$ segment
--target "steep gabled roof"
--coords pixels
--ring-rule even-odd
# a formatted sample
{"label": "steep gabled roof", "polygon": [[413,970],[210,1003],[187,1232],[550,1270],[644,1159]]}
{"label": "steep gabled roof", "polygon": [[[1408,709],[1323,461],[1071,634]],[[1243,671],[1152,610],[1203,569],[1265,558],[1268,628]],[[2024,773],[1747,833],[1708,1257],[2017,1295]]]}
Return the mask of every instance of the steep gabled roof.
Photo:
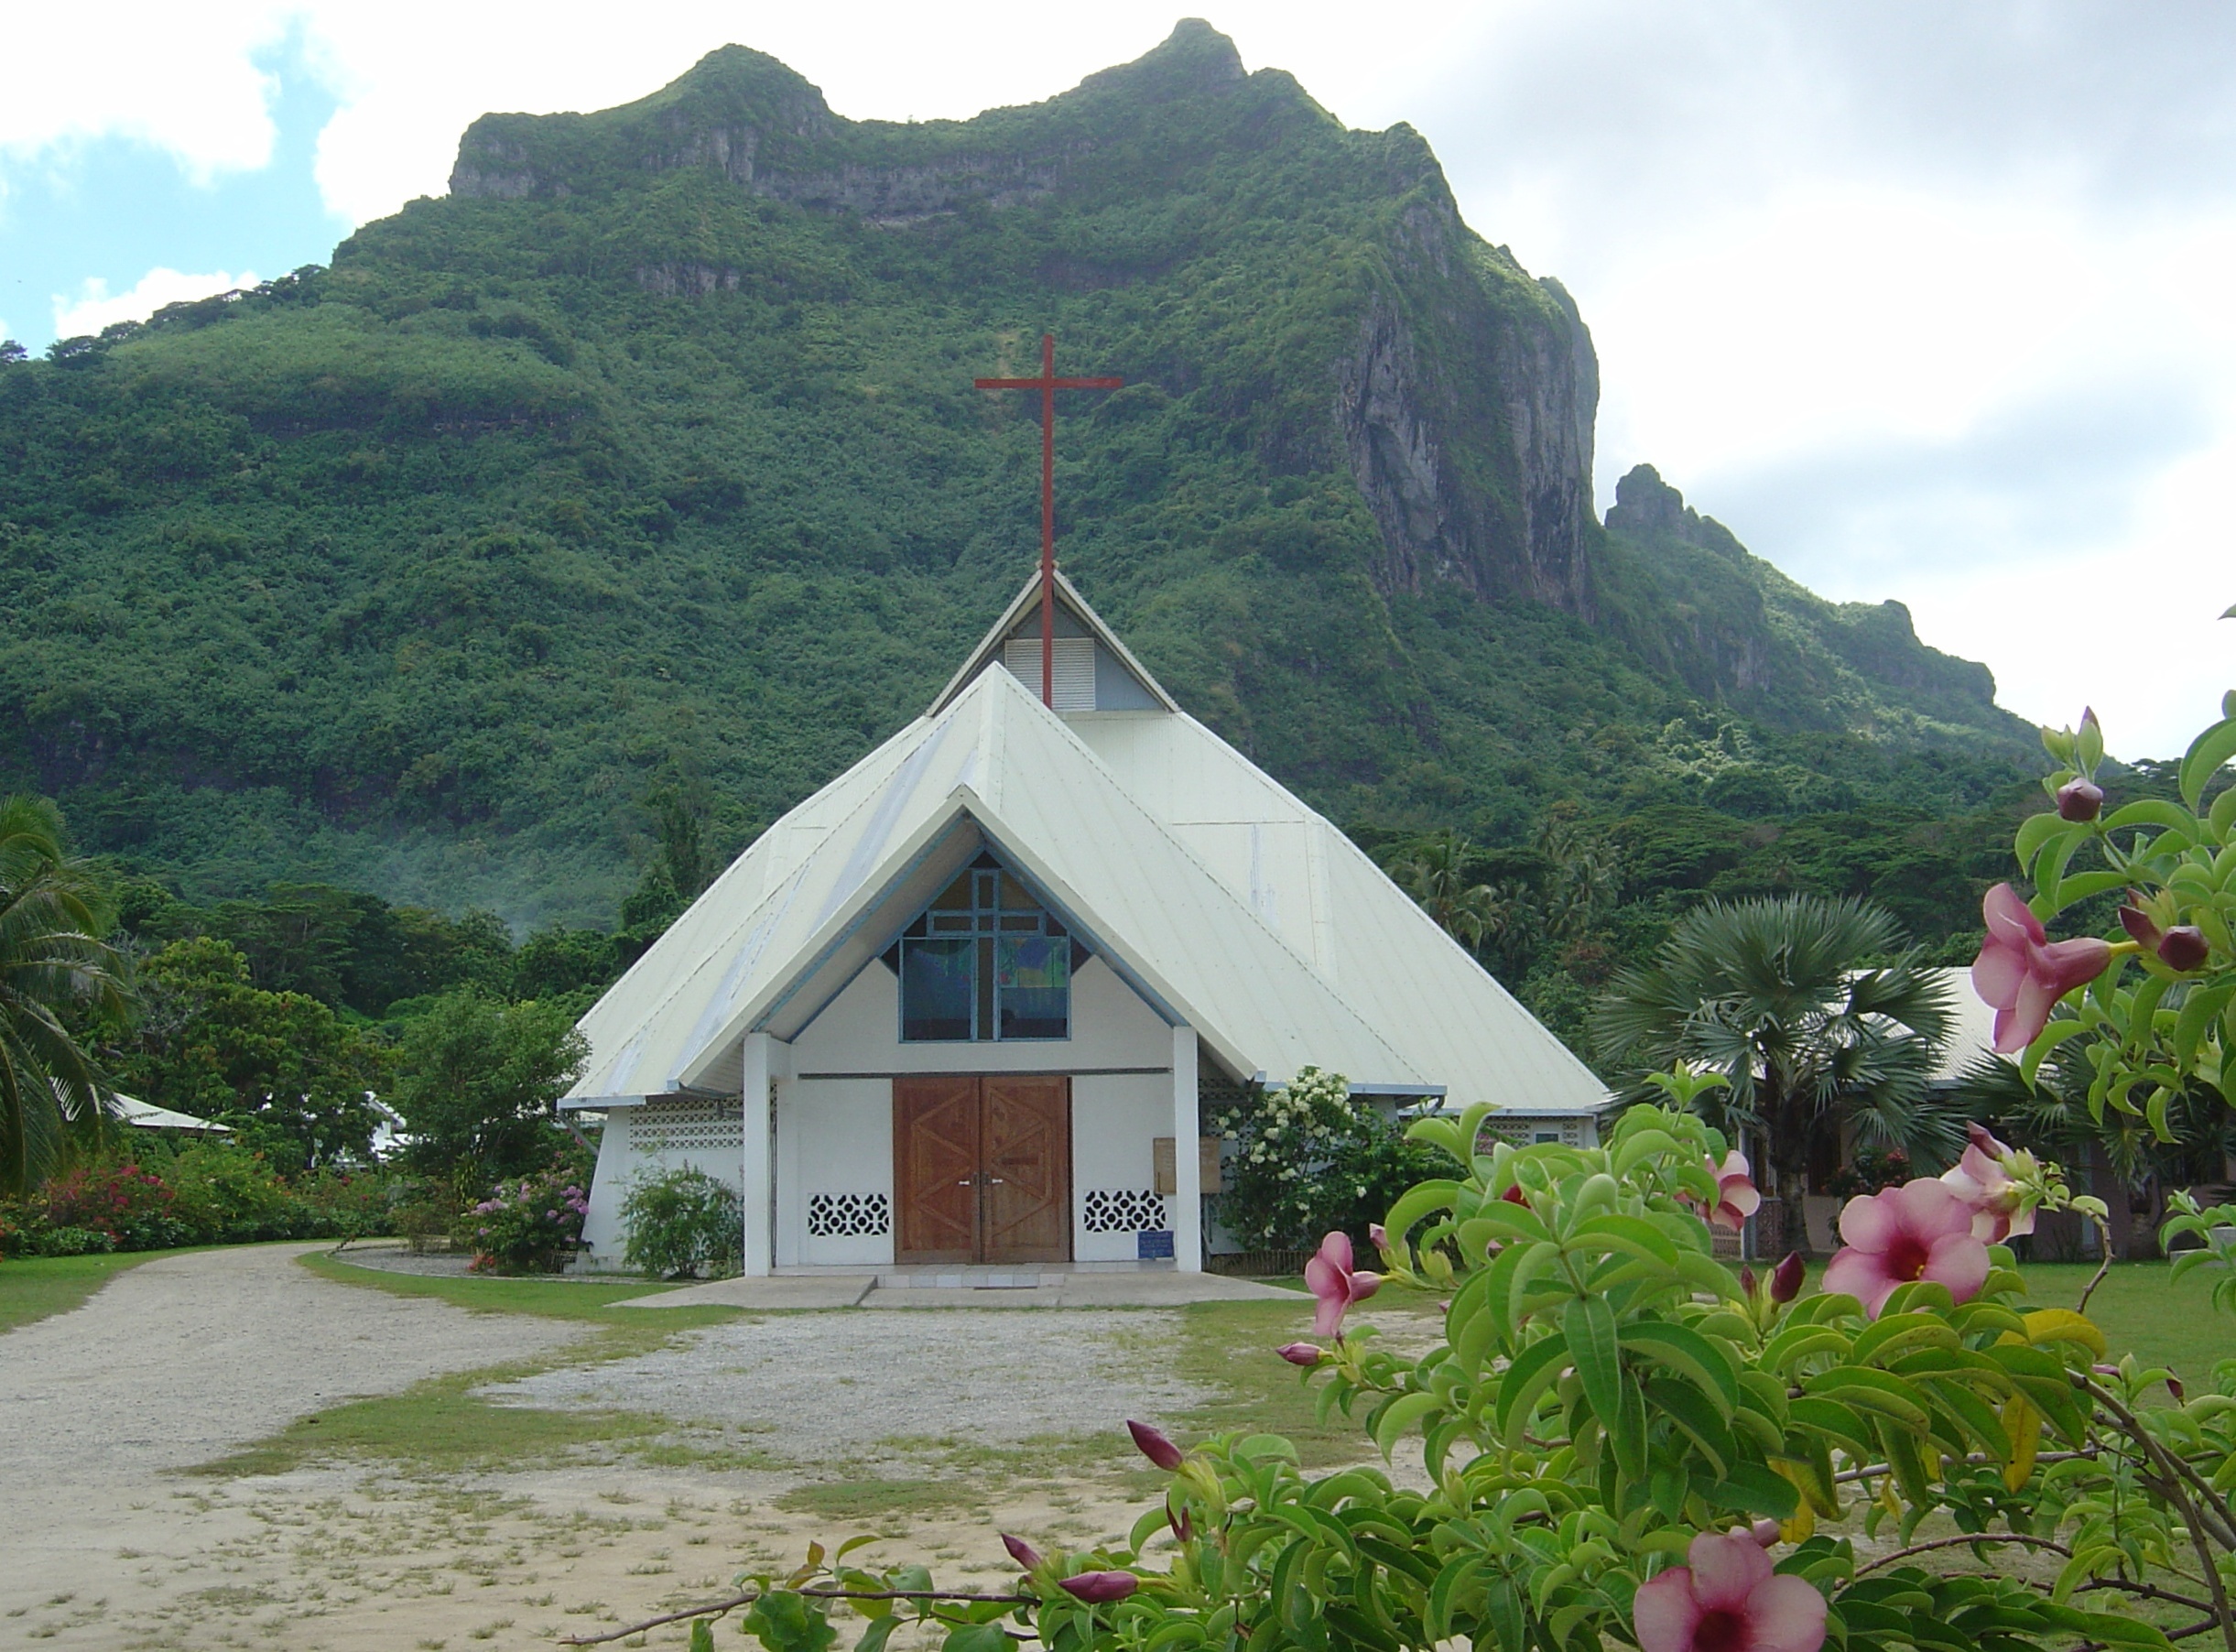
{"label": "steep gabled roof", "polygon": [[[1307,1064],[1343,1072],[1359,1085],[1492,1102],[1525,1113],[1572,1113],[1600,1105],[1605,1088],[1339,831],[1186,713],[1058,716],[1006,669],[986,669],[1036,593],[1029,585],[930,710],[779,821],[742,854],[581,1020],[592,1061],[569,1099],[575,1105],[686,1090],[734,1091],[740,1038],[751,1030],[794,1038],[962,865],[987,846],[1015,868],[1160,1014],[1196,1028],[1206,1049],[1232,1072],[1281,1082]],[[1123,647],[1069,584],[1061,587],[1073,617],[1115,654]]]}

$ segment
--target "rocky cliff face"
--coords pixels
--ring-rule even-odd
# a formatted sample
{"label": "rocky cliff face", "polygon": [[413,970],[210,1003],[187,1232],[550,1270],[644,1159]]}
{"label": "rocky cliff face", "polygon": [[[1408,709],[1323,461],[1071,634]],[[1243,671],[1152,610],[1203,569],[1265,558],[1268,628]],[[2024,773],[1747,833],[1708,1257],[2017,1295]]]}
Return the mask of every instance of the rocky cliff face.
{"label": "rocky cliff face", "polygon": [[[1372,578],[1385,596],[1448,581],[1483,598],[1536,600],[1588,618],[1593,614],[1591,462],[1598,370],[1589,334],[1566,292],[1529,275],[1464,225],[1434,155],[1408,127],[1379,135],[1344,134],[1278,71],[1247,76],[1232,42],[1200,22],[1184,22],[1157,50],[1040,106],[920,126],[848,122],[832,114],[817,89],[772,59],[732,46],[711,55],[680,82],[640,103],[592,115],[486,115],[465,133],[450,187],[460,199],[575,198],[668,172],[709,172],[755,197],[892,231],[932,230],[966,213],[1114,212],[1114,174],[1126,170],[1127,207],[1191,193],[1204,165],[1349,147],[1346,190],[1375,224],[1377,270],[1338,319],[1349,342],[1330,360],[1288,359],[1280,371],[1327,385],[1328,426],[1284,431],[1265,444],[1293,466],[1326,454],[1351,472],[1380,534]],[[1172,276],[1180,264],[1221,257],[1217,245],[1099,258],[1078,234],[1062,234],[1033,274],[1045,288],[1084,292]],[[719,257],[645,257],[630,271],[639,287],[667,298],[733,293],[752,283],[742,265]],[[1174,136],[1185,121],[1196,128],[1193,144]]]}

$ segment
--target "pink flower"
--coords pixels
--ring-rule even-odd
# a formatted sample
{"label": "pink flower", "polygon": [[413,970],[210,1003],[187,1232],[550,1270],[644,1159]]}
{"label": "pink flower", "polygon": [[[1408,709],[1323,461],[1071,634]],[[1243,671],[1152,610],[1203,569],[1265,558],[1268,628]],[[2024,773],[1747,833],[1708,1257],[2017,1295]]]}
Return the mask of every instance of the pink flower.
{"label": "pink flower", "polygon": [[1826,1292],[1853,1294],[1873,1318],[1897,1286],[1922,1278],[1946,1285],[1958,1303],[1969,1300],[1983,1285],[1991,1266],[1984,1242],[1973,1234],[1971,1208],[1942,1181],[1922,1178],[1872,1195],[1852,1198],[1842,1210],[1839,1226],[1846,1244],[1828,1265],[1822,1283]]}
{"label": "pink flower", "polygon": [[1997,1053],[2010,1054],[2027,1047],[2046,1025],[2052,1006],[2067,994],[2100,974],[2111,960],[2110,943],[2093,937],[2050,942],[2039,919],[2007,883],[1992,887],[1982,902],[1987,936],[1972,968],[1973,985],[1982,1000],[1996,1008],[1992,1047]]}
{"label": "pink flower", "polygon": [[1634,1603],[1635,1637],[1642,1652],[1818,1652],[1826,1637],[1827,1607],[1823,1596],[1801,1577],[1778,1575],[1764,1548],[1747,1532],[1725,1534],[1704,1533],[1693,1538],[1688,1552],[1688,1566],[1666,1570],[1637,1590]]}
{"label": "pink flower", "polygon": [[1351,1303],[1371,1298],[1381,1283],[1380,1276],[1371,1272],[1353,1272],[1353,1250],[1349,1237],[1339,1231],[1327,1234],[1317,1254],[1305,1265],[1305,1280],[1318,1302],[1313,1329],[1318,1336],[1338,1335],[1344,1316]]}
{"label": "pink flower", "polygon": [[2024,1201],[2021,1185],[2011,1178],[2006,1167],[2017,1155],[1976,1122],[1970,1125],[1970,1143],[1957,1166],[1939,1178],[1972,1212],[1972,1233],[1987,1243],[1999,1243],[2011,1236],[2031,1234],[2035,1224],[2033,1208]]}
{"label": "pink flower", "polygon": [[1138,1588],[1139,1579],[1133,1573],[1121,1570],[1102,1570],[1083,1573],[1060,1581],[1060,1587],[1079,1600],[1091,1604],[1112,1603],[1127,1598]]}
{"label": "pink flower", "polygon": [[[1749,1161],[1741,1152],[1729,1151],[1720,1168],[1711,1159],[1706,1161],[1710,1172],[1717,1179],[1718,1193],[1716,1205],[1704,1212],[1704,1219],[1711,1224],[1736,1233],[1742,1230],[1745,1221],[1758,1210],[1763,1200],[1752,1181]],[[1689,1199],[1686,1201],[1699,1207],[1698,1202]]]}

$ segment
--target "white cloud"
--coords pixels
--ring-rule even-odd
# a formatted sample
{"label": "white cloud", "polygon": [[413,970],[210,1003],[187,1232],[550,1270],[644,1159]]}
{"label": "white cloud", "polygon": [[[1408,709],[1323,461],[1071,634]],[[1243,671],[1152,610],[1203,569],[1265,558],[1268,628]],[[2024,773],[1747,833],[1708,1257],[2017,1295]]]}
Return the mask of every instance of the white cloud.
{"label": "white cloud", "polygon": [[124,321],[144,321],[163,306],[257,285],[261,278],[253,271],[190,274],[158,266],[148,271],[132,288],[121,293],[110,294],[105,281],[98,277],[88,278],[76,297],[54,296],[54,330],[59,339],[98,333],[105,327]]}
{"label": "white cloud", "polygon": [[266,107],[277,88],[251,58],[282,38],[288,8],[267,0],[209,7],[126,0],[96,10],[56,5],[11,8],[6,35],[12,71],[0,103],[0,170],[35,164],[42,153],[104,136],[135,138],[171,153],[198,180],[224,170],[260,168],[269,160],[276,133]]}

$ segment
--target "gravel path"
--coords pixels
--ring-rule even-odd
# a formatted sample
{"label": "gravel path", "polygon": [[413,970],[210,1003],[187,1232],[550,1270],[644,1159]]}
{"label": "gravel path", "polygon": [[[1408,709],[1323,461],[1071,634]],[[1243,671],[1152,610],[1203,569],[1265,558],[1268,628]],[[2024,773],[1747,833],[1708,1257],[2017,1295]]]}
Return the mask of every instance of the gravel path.
{"label": "gravel path", "polygon": [[770,1448],[802,1460],[842,1458],[887,1440],[955,1437],[996,1441],[1106,1433],[1130,1417],[1157,1418],[1210,1397],[1161,1369],[1178,1333],[1178,1317],[1163,1311],[950,1310],[929,1312],[857,1310],[784,1316],[714,1327],[652,1354],[590,1368],[556,1370],[481,1391],[499,1403],[649,1410],[687,1421],[726,1424],[761,1430]]}
{"label": "gravel path", "polygon": [[522,1316],[472,1314],[445,1303],[331,1283],[294,1264],[297,1255],[323,1246],[292,1244],[164,1256],[121,1273],[78,1309],[0,1335],[0,1506],[15,1512],[66,1501],[97,1484],[150,1484],[157,1472],[211,1461],[344,1398],[394,1392],[429,1376],[529,1356],[583,1335],[579,1325]]}

